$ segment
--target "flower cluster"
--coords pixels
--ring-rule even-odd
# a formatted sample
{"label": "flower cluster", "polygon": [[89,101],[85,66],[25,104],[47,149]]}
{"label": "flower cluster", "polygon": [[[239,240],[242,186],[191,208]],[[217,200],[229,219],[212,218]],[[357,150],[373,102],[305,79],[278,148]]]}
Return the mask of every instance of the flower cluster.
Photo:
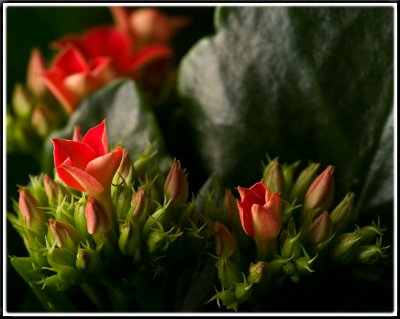
{"label": "flower cluster", "polygon": [[114,25],[93,27],[79,35],[67,35],[51,43],[51,48],[57,51],[52,61],[46,61],[40,50],[36,47],[32,51],[28,66],[26,85],[17,84],[13,93],[12,106],[7,115],[8,149],[29,152],[34,151],[42,139],[49,135],[52,131],[65,125],[68,118],[78,107],[81,101],[87,96],[115,79],[125,77],[133,79],[139,83],[151,103],[164,87],[171,87],[168,82],[173,80],[175,71],[172,64],[173,52],[170,42],[174,34],[190,22],[186,17],[168,17],[157,9],[138,8],[130,12],[128,8],[118,7],[110,7],[110,11],[114,20]]}
{"label": "flower cluster", "polygon": [[[56,177],[52,178],[47,175],[32,177],[30,185],[20,189],[18,202],[13,203],[17,214],[9,213],[8,218],[25,242],[29,257],[11,257],[11,263],[20,275],[33,287],[41,287],[47,294],[68,300],[65,292],[72,291],[83,296],[99,310],[132,311],[136,310],[153,311],[154,303],[159,303],[162,310],[186,309],[185,294],[197,294],[200,286],[203,291],[196,300],[195,309],[212,300],[220,302],[228,309],[238,310],[239,305],[251,300],[261,300],[266,292],[279,286],[287,279],[296,283],[304,276],[309,275],[327,263],[341,265],[354,262],[373,263],[386,256],[387,247],[382,246],[382,228],[378,222],[352,231],[351,221],[354,208],[354,193],[349,193],[337,205],[332,207],[334,196],[333,166],[329,166],[317,176],[319,164],[312,163],[296,176],[295,172],[299,163],[281,165],[276,159],[265,167],[262,180],[249,188],[237,187],[238,199],[228,190],[223,190],[217,177],[212,175],[196,196],[190,197],[187,174],[178,160],[171,161],[167,171],[160,168],[160,160],[150,146],[133,161],[128,151],[119,146],[109,150],[105,120],[83,134],[77,126],[71,140],[53,138]],[[167,295],[173,295],[175,306],[168,303]],[[111,300],[111,305],[101,304],[104,298]],[[200,283],[198,273],[205,275]]]}

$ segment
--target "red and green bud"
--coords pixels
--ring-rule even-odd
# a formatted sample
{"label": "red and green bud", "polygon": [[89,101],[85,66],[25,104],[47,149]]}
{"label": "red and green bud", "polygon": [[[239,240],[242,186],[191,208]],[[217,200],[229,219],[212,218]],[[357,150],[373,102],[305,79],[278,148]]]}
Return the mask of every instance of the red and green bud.
{"label": "red and green bud", "polygon": [[186,174],[182,168],[180,161],[175,159],[171,168],[167,176],[164,186],[164,192],[168,200],[171,200],[175,204],[183,204],[187,201],[189,194],[189,189],[188,182]]}
{"label": "red and green bud", "polygon": [[107,211],[102,204],[102,203],[95,199],[90,197],[86,205],[85,212],[86,219],[87,225],[87,230],[89,234],[94,235],[94,237],[101,237],[108,236],[112,231],[112,222],[110,214]]}
{"label": "red and green bud", "polygon": [[307,190],[314,179],[317,173],[320,164],[316,163],[310,163],[299,175],[294,184],[290,192],[289,197],[290,202],[293,202],[296,198],[296,202],[299,203],[303,202],[304,196]]}
{"label": "red and green bud", "polygon": [[129,220],[134,220],[137,224],[141,226],[145,221],[147,217],[149,205],[147,193],[145,189],[141,187],[132,197],[130,203],[130,208],[127,214],[126,219]]}
{"label": "red and green bud", "polygon": [[84,272],[87,279],[88,278],[98,280],[98,276],[101,272],[102,264],[100,257],[97,252],[89,247],[79,248],[77,252],[76,259],[76,268]]}
{"label": "red and green bud", "polygon": [[56,182],[46,174],[45,173],[43,182],[44,186],[44,190],[46,194],[50,207],[55,208],[60,204],[66,195],[66,193],[61,185]]}
{"label": "red and green bud", "polygon": [[55,239],[56,245],[61,248],[62,247],[68,247],[66,248],[73,246],[75,247],[77,243],[77,235],[75,229],[71,226],[61,222],[57,221],[51,218],[48,220],[49,224],[49,228],[52,234]]}
{"label": "red and green bud", "polygon": [[313,221],[309,229],[308,235],[308,239],[311,244],[316,245],[317,245],[323,242],[328,239],[331,234],[332,230],[332,221],[327,211],[325,211]]}
{"label": "red and green bud", "polygon": [[268,279],[270,278],[269,274],[270,271],[267,263],[263,261],[259,261],[255,264],[251,263],[249,269],[249,274],[247,278],[247,281],[251,284],[260,284],[267,283]]}
{"label": "red and green bud", "polygon": [[123,149],[123,152],[121,162],[119,167],[115,175],[113,180],[113,184],[117,185],[123,183],[124,183],[129,186],[131,186],[133,181],[133,176],[134,168],[133,163],[130,157],[129,153],[127,149]]}
{"label": "red and green bud", "polygon": [[215,235],[214,238],[216,254],[219,256],[223,257],[228,258],[235,252],[235,247],[236,245],[235,240],[231,233],[226,226],[218,222],[216,222],[214,226]]}
{"label": "red and green bud", "polygon": [[135,256],[138,251],[140,247],[141,235],[139,227],[135,221],[126,220],[120,227],[120,234],[118,242],[119,247],[121,251],[124,255],[131,256]]}
{"label": "red and green bud", "polygon": [[224,216],[226,217],[226,221],[227,225],[232,225],[232,223],[234,223],[235,216],[238,216],[238,212],[236,202],[236,200],[232,193],[228,188],[225,192],[225,195],[223,201],[223,208]]}
{"label": "red and green bud", "polygon": [[334,178],[333,180],[334,166],[329,166],[318,176],[317,176],[309,187],[305,195],[303,206],[302,214],[301,216],[303,220],[307,218],[310,214],[312,219],[317,216],[323,211],[329,208],[332,203],[334,195]]}
{"label": "red and green bud", "polygon": [[263,180],[265,184],[266,185],[267,185],[271,193],[272,192],[283,193],[286,189],[285,185],[285,181],[282,170],[279,163],[277,159],[273,159],[275,160],[270,161],[268,165],[265,168],[263,174]]}
{"label": "red and green bud", "polygon": [[44,211],[40,206],[39,202],[36,199],[31,193],[30,191],[24,188],[19,188],[19,200],[18,204],[20,212],[28,227],[33,230],[39,234],[43,232],[45,228],[44,225],[46,219]]}
{"label": "red and green bud", "polygon": [[342,233],[347,227],[351,221],[353,216],[354,208],[354,201],[355,193],[348,193],[345,197],[335,208],[330,214],[333,224],[333,228],[335,233]]}

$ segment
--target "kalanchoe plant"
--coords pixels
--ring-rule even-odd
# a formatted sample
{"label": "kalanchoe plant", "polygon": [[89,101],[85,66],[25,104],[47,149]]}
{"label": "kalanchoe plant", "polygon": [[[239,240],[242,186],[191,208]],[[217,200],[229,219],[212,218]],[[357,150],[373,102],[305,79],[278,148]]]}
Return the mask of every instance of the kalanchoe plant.
{"label": "kalanchoe plant", "polygon": [[[187,308],[187,296],[198,295],[190,310],[199,310],[205,304],[215,300],[217,304],[236,311],[244,304],[262,299],[267,292],[279,286],[288,279],[296,283],[330,263],[338,266],[354,262],[370,264],[386,256],[389,247],[382,244],[383,227],[377,222],[365,227],[352,226],[350,222],[353,211],[354,194],[348,193],[339,204],[333,206],[333,167],[329,166],[316,177],[318,164],[312,163],[296,176],[295,171],[299,163],[281,165],[277,159],[270,161],[263,173],[263,179],[249,188],[237,187],[240,199],[236,199],[230,190],[222,190],[216,176],[211,176],[196,197],[190,196],[187,175],[179,160],[170,161],[169,170],[161,169],[154,149],[150,146],[141,154],[130,154],[119,145],[109,151],[105,120],[85,133],[76,126],[71,140],[53,139],[55,179],[44,174],[32,178],[30,185],[20,188],[19,201],[13,203],[16,214],[8,213],[8,219],[22,237],[29,257],[11,257],[11,263],[48,309],[64,311],[68,305],[73,305],[71,294],[77,295],[98,311],[178,311]],[[204,277],[201,283],[193,275],[199,271]],[[204,290],[199,296],[199,286]]]}

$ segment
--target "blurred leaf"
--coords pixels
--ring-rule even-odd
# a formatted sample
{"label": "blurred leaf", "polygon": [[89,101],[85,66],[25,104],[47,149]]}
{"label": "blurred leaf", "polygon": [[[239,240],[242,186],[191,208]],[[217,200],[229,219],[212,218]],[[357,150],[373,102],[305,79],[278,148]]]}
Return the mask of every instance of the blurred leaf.
{"label": "blurred leaf", "polygon": [[56,291],[50,288],[42,289],[41,285],[36,283],[43,279],[40,274],[40,272],[33,270],[33,260],[29,257],[11,257],[10,261],[12,265],[18,273],[25,281],[30,287],[35,295],[42,304],[47,311],[58,311],[62,312],[71,311],[76,311],[76,308],[66,296],[64,293]]}
{"label": "blurred leaf", "polygon": [[[191,143],[197,146],[199,157],[209,173],[215,171],[219,173],[224,182],[235,186],[239,184],[248,186],[261,175],[261,161],[267,153],[272,157],[278,156],[282,162],[290,162],[301,159],[304,165],[310,160],[326,165],[334,164],[338,199],[350,190],[363,195],[362,206],[363,211],[376,209],[393,201],[393,116],[393,8],[389,7],[262,7],[224,8],[217,10],[215,21],[218,31],[215,36],[204,38],[188,53],[181,64],[178,89],[194,132]],[[379,196],[375,196],[374,188],[380,187]],[[367,200],[372,194],[375,199]]]}
{"label": "blurred leaf", "polygon": [[[74,126],[79,125],[84,133],[90,128],[99,124],[102,120],[106,118],[107,132],[110,149],[118,144],[129,150],[130,154],[134,158],[136,154],[143,151],[148,143],[156,143],[159,152],[158,155],[162,157],[164,150],[164,142],[153,113],[145,103],[141,94],[133,81],[129,80],[116,80],[107,85],[86,98],[80,105],[70,118],[68,123],[64,129],[54,132],[50,138],[64,138],[71,139],[73,135]],[[53,147],[49,138],[44,147],[43,166],[49,173],[53,171]]]}

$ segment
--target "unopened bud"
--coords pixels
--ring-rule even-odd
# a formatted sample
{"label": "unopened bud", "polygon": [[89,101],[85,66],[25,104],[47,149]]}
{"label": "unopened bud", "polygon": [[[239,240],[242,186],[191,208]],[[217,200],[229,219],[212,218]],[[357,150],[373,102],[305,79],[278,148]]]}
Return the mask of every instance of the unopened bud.
{"label": "unopened bud", "polygon": [[31,52],[31,53],[28,65],[27,76],[27,86],[36,96],[41,97],[44,95],[47,89],[41,77],[41,73],[46,69],[45,61],[39,49],[35,47]]}
{"label": "unopened bud", "polygon": [[66,194],[65,193],[61,185],[60,185],[52,179],[46,174],[44,176],[44,183],[43,181],[44,186],[44,190],[46,194],[50,207],[54,208],[58,207],[57,206],[62,200]]}
{"label": "unopened bud", "polygon": [[310,214],[312,218],[320,214],[324,210],[328,208],[331,204],[333,200],[334,194],[334,182],[333,178],[334,166],[328,166],[320,175],[316,177],[308,189],[305,196],[304,201],[302,215],[303,218]]}
{"label": "unopened bud", "polygon": [[33,109],[33,104],[30,96],[26,88],[20,84],[16,84],[14,90],[12,97],[12,104],[13,110],[16,115],[21,118],[26,119],[30,117]]}
{"label": "unopened bud", "polygon": [[135,221],[130,221],[126,220],[120,227],[120,236],[118,242],[119,247],[121,251],[124,255],[130,256],[134,256],[138,250],[140,246],[140,238],[141,236],[139,227]]}
{"label": "unopened bud", "polygon": [[133,177],[133,169],[134,169],[132,160],[131,159],[129,153],[127,149],[123,149],[123,153],[120,165],[114,177],[113,184],[119,184],[124,183],[129,186],[132,185]]}
{"label": "unopened bud", "polygon": [[131,188],[121,184],[121,185],[116,186],[116,190],[114,194],[116,206],[117,218],[120,220],[124,220],[126,217],[128,212],[131,207],[131,203],[132,193]]}
{"label": "unopened bud", "polygon": [[100,201],[90,197],[88,200],[85,210],[85,213],[87,225],[87,229],[88,233],[92,235],[96,233],[105,235],[110,232],[112,227],[111,218]]}
{"label": "unopened bud", "polygon": [[85,213],[85,210],[87,202],[85,197],[82,197],[79,201],[75,203],[74,216],[74,221],[76,228],[77,232],[84,238],[87,238],[89,234],[87,230],[87,225]]}
{"label": "unopened bud", "polygon": [[270,161],[268,165],[265,167],[263,175],[263,179],[264,183],[269,189],[271,193],[276,192],[280,193],[280,194],[285,191],[285,182],[281,167],[277,159],[273,159],[275,160]]}
{"label": "unopened bud", "polygon": [[284,198],[287,198],[288,195],[293,186],[293,179],[294,173],[296,169],[300,163],[300,160],[289,165],[285,164],[282,165],[282,171],[284,182],[285,188],[285,192],[282,193]]}
{"label": "unopened bud", "polygon": [[54,125],[55,121],[54,115],[49,108],[45,107],[41,105],[37,105],[39,106],[36,106],[32,114],[31,121],[32,126],[34,127],[39,136],[44,137],[45,137],[50,134]]}
{"label": "unopened bud", "polygon": [[223,257],[219,257],[217,262],[216,265],[218,272],[218,277],[221,283],[224,288],[229,289],[233,288],[237,284],[241,282],[242,280],[242,275],[238,267],[231,261]]}
{"label": "unopened bud", "polygon": [[135,220],[138,225],[142,225],[147,217],[149,203],[148,202],[148,198],[147,193],[144,188],[140,188],[132,197],[130,203],[130,208],[127,214],[126,219],[129,220]]}
{"label": "unopened bud", "polygon": [[308,260],[310,259],[306,257],[303,257],[296,259],[295,263],[296,267],[296,272],[300,275],[307,275],[313,272],[315,271],[311,268],[311,265],[313,261],[315,258],[311,260]]}
{"label": "unopened bud", "polygon": [[237,284],[234,291],[235,295],[236,298],[239,303],[243,303],[247,301],[251,298],[252,292],[252,284],[248,284],[245,280],[245,282]]}
{"label": "unopened bud", "polygon": [[332,222],[328,213],[326,211],[323,213],[314,220],[309,229],[308,238],[310,243],[316,245],[321,243],[327,239],[328,239],[331,233],[332,227]]}
{"label": "unopened bud", "polygon": [[45,215],[43,210],[40,206],[38,201],[36,199],[30,192],[30,191],[24,188],[19,188],[19,201],[18,203],[21,215],[22,215],[28,227],[33,230],[40,234],[44,229]]}
{"label": "unopened bud", "polygon": [[83,134],[81,130],[80,126],[76,125],[74,127],[74,131],[72,140],[75,141],[82,141],[83,137]]}
{"label": "unopened bud", "polygon": [[76,266],[78,270],[82,270],[90,277],[95,277],[98,281],[97,274],[100,272],[101,268],[101,261],[99,256],[97,252],[91,248],[87,247],[88,248],[79,248],[76,257]]}
{"label": "unopened bud", "polygon": [[234,222],[235,215],[239,215],[236,202],[236,198],[233,196],[232,192],[228,189],[227,188],[223,201],[223,208],[224,214],[226,218],[226,222],[229,226],[230,225]]}
{"label": "unopened bud", "polygon": [[169,172],[164,185],[164,191],[167,197],[167,199],[171,199],[173,203],[178,204],[182,204],[186,203],[189,193],[189,188],[187,178],[185,173],[182,168],[179,160],[174,160],[173,164]]}
{"label": "unopened bud", "polygon": [[339,264],[346,264],[350,262],[354,259],[358,247],[359,247],[362,237],[355,232],[350,233],[344,233],[340,235],[336,238],[332,244],[332,248],[330,254],[331,260]]}
{"label": "unopened bud", "polygon": [[299,175],[294,184],[289,196],[289,200],[293,203],[293,200],[297,199],[296,203],[302,202],[304,198],[304,196],[308,188],[312,182],[316,175],[320,164],[316,163],[310,163],[309,166],[304,169]]}
{"label": "unopened bud", "polygon": [[346,228],[352,219],[352,217],[354,210],[354,199],[355,195],[354,193],[350,193],[345,196],[345,197],[331,213],[330,215],[333,223],[334,232],[338,234],[343,232]]}
{"label": "unopened bud", "polygon": [[71,226],[64,223],[62,223],[51,218],[48,220],[49,224],[49,228],[55,239],[56,243],[58,247],[63,247],[67,246],[67,247],[71,245],[71,243],[75,245],[77,242],[76,232],[74,228]]}
{"label": "unopened bud", "polygon": [[356,254],[357,261],[364,264],[368,264],[370,265],[375,263],[381,258],[385,258],[386,256],[384,251],[389,247],[381,247],[379,243],[374,245],[363,245],[358,248]]}
{"label": "unopened bud", "polygon": [[230,232],[226,226],[218,222],[216,222],[214,226],[215,234],[215,246],[216,254],[223,257],[228,258],[235,252],[235,240]]}
{"label": "unopened bud", "polygon": [[269,268],[267,263],[262,261],[258,261],[258,262],[254,264],[252,263],[250,266],[249,271],[249,275],[247,279],[250,284],[254,283],[257,284],[264,282],[268,279]]}

